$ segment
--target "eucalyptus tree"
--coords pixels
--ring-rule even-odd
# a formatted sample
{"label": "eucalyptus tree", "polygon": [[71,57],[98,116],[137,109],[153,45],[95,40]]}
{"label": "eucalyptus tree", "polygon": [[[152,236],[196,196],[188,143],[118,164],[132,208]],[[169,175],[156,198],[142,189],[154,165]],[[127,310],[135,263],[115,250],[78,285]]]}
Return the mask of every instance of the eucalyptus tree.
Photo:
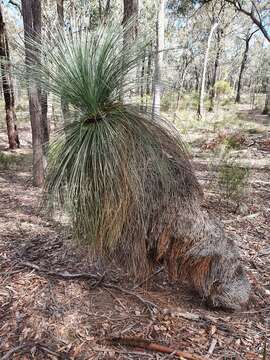
{"label": "eucalyptus tree", "polygon": [[259,29],[252,30],[252,28],[249,28],[246,33],[243,39],[245,43],[245,46],[243,54],[240,68],[238,81],[237,85],[237,89],[235,101],[236,103],[240,103],[241,97],[242,81],[243,75],[246,65],[248,59],[248,55],[250,46],[250,42],[253,36],[258,30]]}
{"label": "eucalyptus tree", "polygon": [[165,8],[166,0],[158,0],[158,4],[156,24],[156,36],[155,59],[155,64],[153,80],[153,114],[160,114],[160,103],[162,91],[161,76],[161,71],[163,64],[163,59],[165,28]]}
{"label": "eucalyptus tree", "polygon": [[20,147],[18,132],[16,122],[15,103],[13,81],[11,72],[10,63],[9,44],[7,31],[5,23],[3,17],[2,5],[0,3],[0,59],[1,69],[2,85],[5,104],[6,120],[7,131],[9,147],[10,149],[14,149]]}
{"label": "eucalyptus tree", "polygon": [[[44,179],[44,168],[43,147],[42,124],[41,88],[40,90],[39,79],[31,79],[28,72],[28,80],[29,84],[28,88],[29,102],[29,108],[31,125],[32,135],[33,157],[33,184],[38,187],[42,186]],[[36,66],[40,64],[41,60],[41,49],[39,45],[41,44],[41,0],[22,0],[22,11],[24,26],[25,50],[25,60],[27,68],[30,66]],[[31,45],[28,39],[34,39],[34,43]]]}

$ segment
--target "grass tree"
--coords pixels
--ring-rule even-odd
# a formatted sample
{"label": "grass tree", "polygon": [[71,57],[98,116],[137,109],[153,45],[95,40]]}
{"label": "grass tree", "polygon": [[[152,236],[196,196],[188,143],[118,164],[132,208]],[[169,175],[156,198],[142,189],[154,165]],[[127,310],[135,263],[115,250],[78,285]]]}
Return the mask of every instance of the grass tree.
{"label": "grass tree", "polygon": [[248,300],[249,286],[240,264],[236,246],[232,239],[227,239],[222,229],[201,209],[202,192],[189,162],[188,155],[176,129],[168,122],[157,115],[152,119],[152,114],[131,103],[123,102],[121,94],[134,88],[133,79],[138,63],[145,54],[146,43],[143,36],[128,44],[122,41],[133,26],[132,22],[125,25],[124,31],[118,24],[103,24],[95,31],[79,25],[74,32],[66,31],[61,27],[51,33],[49,38],[39,45],[41,51],[46,51],[46,62],[28,69],[31,77],[42,83],[42,87],[60,99],[65,99],[70,108],[70,121],[59,130],[50,144],[44,194],[49,205],[60,207],[68,214],[72,224],[74,238],[88,245],[93,255],[117,260],[138,278],[146,275],[154,265],[162,261],[172,277],[187,280],[199,293],[213,305],[236,308]]}

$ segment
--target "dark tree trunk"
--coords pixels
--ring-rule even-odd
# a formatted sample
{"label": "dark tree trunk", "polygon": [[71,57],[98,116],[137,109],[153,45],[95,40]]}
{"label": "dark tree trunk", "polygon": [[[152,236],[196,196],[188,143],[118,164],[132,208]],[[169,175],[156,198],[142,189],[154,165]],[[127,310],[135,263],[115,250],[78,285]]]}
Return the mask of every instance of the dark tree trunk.
{"label": "dark tree trunk", "polygon": [[126,33],[126,37],[125,42],[126,43],[129,41],[133,40],[137,37],[138,29],[138,21],[136,17],[138,16],[138,0],[124,0],[124,10],[123,23],[124,27],[132,18],[133,17],[135,17],[134,23],[130,29],[130,31]]}
{"label": "dark tree trunk", "polygon": [[13,86],[9,62],[10,61],[8,41],[8,38],[6,29],[2,14],[2,6],[0,3],[0,50],[1,66],[2,86],[5,104],[6,118],[7,133],[8,137],[9,147],[11,149],[19,148],[20,144],[18,134],[16,123],[15,104]]}
{"label": "dark tree trunk", "polygon": [[42,91],[41,96],[41,101],[42,119],[42,134],[43,144],[46,145],[49,141],[49,131],[48,112],[48,95],[46,91]]}
{"label": "dark tree trunk", "polygon": [[150,45],[150,51],[148,55],[147,67],[147,71],[146,88],[146,93],[147,95],[151,95],[151,85],[150,87],[151,82],[152,66],[152,42]]}
{"label": "dark tree trunk", "polygon": [[213,111],[214,106],[215,92],[215,85],[217,77],[217,73],[219,65],[220,56],[221,50],[221,40],[220,29],[218,29],[217,34],[217,49],[214,66],[213,76],[211,85],[210,96],[210,102],[209,111]]}
{"label": "dark tree trunk", "polygon": [[240,103],[241,97],[242,83],[242,79],[245,68],[247,61],[248,56],[249,48],[250,41],[252,37],[258,30],[258,29],[251,33],[249,32],[246,37],[245,40],[245,49],[244,51],[240,69],[238,81],[237,86],[237,92],[235,101],[236,103]]}
{"label": "dark tree trunk", "polygon": [[[29,97],[29,109],[32,133],[33,155],[33,180],[34,186],[42,186],[44,179],[43,147],[42,138],[42,120],[41,97],[41,92],[38,83],[33,79],[29,79],[30,85],[28,89]],[[40,0],[22,0],[22,12],[24,25],[25,43],[25,60],[27,65],[37,65],[40,61],[40,52],[35,48],[29,44],[29,38],[33,39],[37,42],[40,42],[41,38],[41,4]],[[33,56],[33,51],[35,52],[35,56]]]}
{"label": "dark tree trunk", "polygon": [[[64,28],[64,0],[57,0],[57,9],[58,23],[60,27]],[[61,99],[61,107],[62,115],[64,120],[64,124],[68,122],[69,114],[69,107],[67,102],[62,98]]]}
{"label": "dark tree trunk", "polygon": [[266,96],[264,108],[262,114],[264,114],[265,115],[270,113],[270,78],[268,77],[266,88]]}
{"label": "dark tree trunk", "polygon": [[145,53],[144,51],[143,61],[142,59],[141,75],[141,85],[140,90],[141,104],[143,105],[144,89],[143,82],[144,84],[143,78],[144,80],[145,70]]}
{"label": "dark tree trunk", "polygon": [[61,27],[64,27],[64,0],[57,0],[57,8],[58,22]]}
{"label": "dark tree trunk", "polygon": [[240,69],[238,81],[237,86],[237,92],[235,101],[236,103],[240,103],[241,98],[242,80],[243,75],[247,60],[248,53],[249,49],[249,38],[247,38],[245,42],[245,49],[244,51],[242,60]]}

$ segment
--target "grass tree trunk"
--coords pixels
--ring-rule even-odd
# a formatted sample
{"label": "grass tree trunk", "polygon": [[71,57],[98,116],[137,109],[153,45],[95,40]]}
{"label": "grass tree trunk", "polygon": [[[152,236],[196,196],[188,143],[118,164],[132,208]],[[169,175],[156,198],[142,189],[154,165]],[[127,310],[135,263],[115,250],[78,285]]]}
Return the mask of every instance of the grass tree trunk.
{"label": "grass tree trunk", "polygon": [[165,0],[159,0],[159,6],[157,19],[156,24],[156,47],[155,62],[155,66],[153,82],[153,108],[152,106],[153,113],[160,114],[160,105],[162,89],[161,80],[161,70],[163,62],[164,39],[165,19]]}
{"label": "grass tree trunk", "polygon": [[[41,91],[39,85],[35,79],[29,79],[30,84],[28,89],[29,99],[29,109],[32,133],[33,155],[33,182],[34,186],[41,187],[44,181],[44,169],[43,152],[42,129],[42,116],[41,95]],[[41,35],[41,0],[22,0],[22,12],[24,25],[25,43],[25,59],[27,66],[31,65],[34,66],[39,63],[41,54],[38,50],[30,46],[29,38],[33,39],[38,43],[40,43]],[[35,56],[33,56],[33,50],[35,51]]]}
{"label": "grass tree trunk", "polygon": [[9,53],[8,38],[6,29],[2,13],[2,6],[0,3],[0,51],[1,67],[2,85],[5,104],[6,118],[7,131],[9,146],[10,149],[14,149],[20,146],[17,128],[16,125],[15,102],[14,97],[13,84],[11,75],[9,62],[10,58]]}
{"label": "grass tree trunk", "polygon": [[205,88],[206,74],[208,61],[210,46],[211,46],[211,42],[213,35],[214,32],[218,25],[218,23],[214,23],[211,28],[208,38],[206,51],[204,59],[203,71],[202,76],[201,82],[200,93],[198,108],[198,115],[200,118],[204,118],[204,104]]}

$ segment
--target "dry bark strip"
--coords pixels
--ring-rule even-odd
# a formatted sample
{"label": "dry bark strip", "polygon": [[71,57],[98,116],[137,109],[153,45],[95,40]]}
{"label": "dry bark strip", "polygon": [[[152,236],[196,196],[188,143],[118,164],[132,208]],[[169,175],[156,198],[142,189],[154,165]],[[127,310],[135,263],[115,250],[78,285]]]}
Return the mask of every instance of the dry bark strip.
{"label": "dry bark strip", "polygon": [[104,275],[99,276],[94,274],[88,273],[71,273],[66,271],[62,272],[57,272],[49,270],[42,268],[35,264],[28,262],[21,262],[20,264],[24,266],[32,269],[36,271],[44,273],[51,276],[59,277],[66,280],[82,279],[89,280],[95,280],[96,282],[93,287],[99,286],[103,286],[103,287],[117,290],[123,293],[134,297],[145,306],[150,313],[157,311],[159,309],[156,304],[148,300],[146,300],[139,295],[129,290],[123,288],[119,286],[109,283],[103,281]]}
{"label": "dry bark strip", "polygon": [[173,354],[178,357],[188,360],[202,360],[204,359],[198,356],[199,355],[194,355],[189,353],[173,349],[164,345],[152,342],[152,341],[140,338],[132,337],[124,337],[126,338],[118,337],[112,337],[105,340],[112,345],[124,345],[124,346],[140,348],[145,350],[163,353],[168,354]]}

